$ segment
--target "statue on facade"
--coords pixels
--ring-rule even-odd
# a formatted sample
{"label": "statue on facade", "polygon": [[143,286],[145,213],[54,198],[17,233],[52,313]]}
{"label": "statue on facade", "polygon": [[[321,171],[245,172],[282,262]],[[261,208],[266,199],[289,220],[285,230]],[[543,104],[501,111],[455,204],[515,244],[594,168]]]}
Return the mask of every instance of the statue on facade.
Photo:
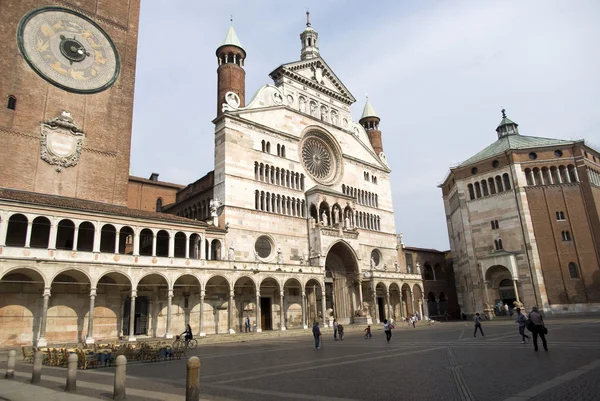
{"label": "statue on facade", "polygon": [[332,111],[331,114],[331,118],[333,126],[334,125],[338,125],[338,114],[336,112]]}
{"label": "statue on facade", "polygon": [[311,102],[310,105],[310,112],[311,116],[316,117],[318,112],[318,108],[316,102]]}
{"label": "statue on facade", "polygon": [[399,271],[399,265],[396,261],[394,264],[395,268],[395,272],[398,273]]}
{"label": "statue on facade", "polygon": [[306,111],[306,101],[304,97],[300,97],[299,102],[299,108],[300,112],[305,113]]}
{"label": "statue on facade", "polygon": [[232,261],[235,260],[235,255],[234,242],[232,242],[229,247],[228,252],[228,260]]}
{"label": "statue on facade", "polygon": [[324,210],[321,216],[322,220],[322,224],[325,226],[328,226],[328,219],[327,215],[325,211]]}
{"label": "statue on facade", "polygon": [[212,217],[217,217],[217,212],[218,208],[222,206],[222,202],[217,198],[210,200],[209,205],[211,216]]}
{"label": "statue on facade", "polygon": [[350,221],[348,217],[346,217],[344,221],[344,227],[347,229],[351,228],[350,225]]}
{"label": "statue on facade", "polygon": [[278,247],[277,254],[277,263],[279,264],[283,263],[283,254],[280,247],[279,249]]}
{"label": "statue on facade", "polygon": [[417,274],[421,275],[422,274],[421,271],[420,264],[417,262],[416,264]]}
{"label": "statue on facade", "polygon": [[370,263],[371,268],[374,269],[376,267],[376,263],[374,258],[372,256]]}

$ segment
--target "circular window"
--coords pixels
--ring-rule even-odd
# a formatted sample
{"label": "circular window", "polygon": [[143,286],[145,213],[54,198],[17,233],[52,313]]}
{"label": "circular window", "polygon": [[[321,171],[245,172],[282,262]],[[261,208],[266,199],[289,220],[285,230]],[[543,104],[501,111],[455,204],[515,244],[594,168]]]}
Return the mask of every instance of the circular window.
{"label": "circular window", "polygon": [[498,160],[494,160],[492,163],[493,168],[497,168],[499,166],[499,162]]}
{"label": "circular window", "polygon": [[554,155],[557,157],[561,157],[563,156],[563,152],[560,150],[555,150]]}
{"label": "circular window", "polygon": [[256,240],[255,247],[255,251],[260,258],[267,258],[271,255],[273,247],[270,239],[266,236],[261,236]]}
{"label": "circular window", "polygon": [[300,147],[300,157],[304,167],[308,174],[315,180],[322,184],[332,184],[340,174],[342,165],[337,148],[333,140],[323,133],[315,131],[306,135]]}
{"label": "circular window", "polygon": [[535,152],[531,152],[530,154],[529,152],[529,158],[533,160],[537,159],[537,154]]}
{"label": "circular window", "polygon": [[477,174],[478,170],[476,167],[473,167],[471,170],[471,174],[473,175]]}
{"label": "circular window", "polygon": [[380,263],[381,258],[380,254],[378,250],[373,250],[371,253],[371,263],[372,267],[375,267],[379,265]]}

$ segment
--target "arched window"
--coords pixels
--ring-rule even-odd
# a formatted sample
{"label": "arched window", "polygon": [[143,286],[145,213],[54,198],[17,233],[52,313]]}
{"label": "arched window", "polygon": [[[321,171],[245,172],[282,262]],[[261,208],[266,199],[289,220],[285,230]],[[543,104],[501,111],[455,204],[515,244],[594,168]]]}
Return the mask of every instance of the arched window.
{"label": "arched window", "polygon": [[270,142],[267,142],[266,145],[266,152],[269,153],[270,153],[271,148],[270,146]]}
{"label": "arched window", "polygon": [[475,199],[475,195],[473,186],[472,184],[468,184],[468,188],[470,200],[471,200]]}
{"label": "arched window", "polygon": [[481,180],[481,184],[483,195],[484,196],[488,196],[489,194],[487,183],[486,179],[485,181],[484,179],[482,182]]}
{"label": "arched window", "polygon": [[526,168],[524,172],[525,172],[526,179],[527,185],[534,185],[534,180],[532,171],[528,168]]}
{"label": "arched window", "polygon": [[281,156],[281,145],[279,144],[277,144],[277,156]]}
{"label": "arched window", "polygon": [[561,181],[561,183],[570,183],[566,167],[562,165],[558,168]]}
{"label": "arched window", "polygon": [[423,269],[423,280],[434,280],[434,275],[433,270],[430,264],[426,262]]}
{"label": "arched window", "polygon": [[15,96],[11,95],[8,98],[7,107],[8,109],[15,110],[16,108],[17,100]]}
{"label": "arched window", "polygon": [[541,169],[542,173],[542,177],[545,185],[549,185],[553,183],[552,182],[549,169],[546,167],[544,167]]}
{"label": "arched window", "polygon": [[286,157],[286,152],[285,147],[283,144],[281,147],[281,157]]}
{"label": "arched window", "polygon": [[503,192],[505,190],[503,186],[502,179],[499,175],[495,177],[496,185],[498,194],[499,193]]}
{"label": "arched window", "polygon": [[156,201],[156,212],[162,212],[163,201],[162,198],[158,198]]}
{"label": "arched window", "polygon": [[488,183],[490,194],[496,194],[496,190],[495,186],[494,179],[490,177],[488,180]]}
{"label": "arched window", "polygon": [[495,248],[497,251],[502,250],[503,250],[503,247],[502,240],[500,239],[496,240],[494,240]]}
{"label": "arched window", "polygon": [[539,169],[537,167],[533,169],[533,174],[535,185],[543,185],[541,173]]}
{"label": "arched window", "polygon": [[566,230],[564,231],[562,231],[562,240],[565,241],[571,241],[572,239],[570,232],[571,231]]}
{"label": "arched window", "polygon": [[578,182],[577,174],[575,169],[574,165],[569,165],[567,166],[570,182]]}
{"label": "arched window", "polygon": [[552,166],[551,165],[550,170],[551,177],[553,184],[559,184],[561,183],[558,171],[559,170],[555,167],[557,166]]}
{"label": "arched window", "polygon": [[571,262],[568,266],[569,274],[571,279],[577,279],[579,278],[579,274],[578,267],[575,263]]}
{"label": "arched window", "polygon": [[475,182],[474,187],[475,187],[476,197],[479,198],[482,196],[481,191],[480,184],[479,182]]}
{"label": "arched window", "polygon": [[504,189],[506,190],[510,190],[511,188],[510,179],[508,174],[506,173],[504,173],[502,177],[503,177]]}
{"label": "arched window", "polygon": [[266,150],[266,143],[263,139],[261,142],[261,148],[262,152],[265,152]]}

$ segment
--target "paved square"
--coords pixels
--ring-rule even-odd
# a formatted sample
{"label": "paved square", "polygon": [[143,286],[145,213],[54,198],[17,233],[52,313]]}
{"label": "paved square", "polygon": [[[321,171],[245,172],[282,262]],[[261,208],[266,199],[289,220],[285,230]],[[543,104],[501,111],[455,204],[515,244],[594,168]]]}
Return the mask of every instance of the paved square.
{"label": "paved square", "polygon": [[[360,332],[347,331],[344,341],[333,341],[332,332],[325,332],[323,349],[315,350],[310,332],[301,337],[286,337],[249,342],[201,346],[192,353],[201,359],[201,396],[207,399],[263,400],[374,400],[442,400],[526,400],[597,400],[600,393],[600,318],[547,318],[549,352],[534,352],[532,344],[521,345],[517,324],[507,320],[482,323],[485,337],[473,338],[472,322],[439,323],[414,329],[405,327],[395,330],[390,344],[378,327],[372,340],[365,340]],[[127,368],[130,400],[157,399],[184,399],[186,360],[154,363],[131,363]],[[108,368],[79,372],[79,394],[105,399],[110,396],[113,369]],[[43,377],[66,376],[63,368],[45,368]],[[65,381],[56,380],[50,387],[59,388]],[[19,365],[19,371],[24,372],[31,368],[27,365]]]}

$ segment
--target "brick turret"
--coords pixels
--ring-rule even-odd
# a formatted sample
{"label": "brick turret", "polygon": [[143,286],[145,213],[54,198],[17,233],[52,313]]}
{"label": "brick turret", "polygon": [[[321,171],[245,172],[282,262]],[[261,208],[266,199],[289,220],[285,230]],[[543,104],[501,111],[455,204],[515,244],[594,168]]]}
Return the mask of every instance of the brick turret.
{"label": "brick turret", "polygon": [[217,72],[218,77],[217,98],[217,116],[222,115],[222,104],[225,103],[225,96],[228,92],[232,92],[238,95],[240,102],[239,107],[245,107],[245,76],[244,63],[246,56],[246,52],[242,47],[238,39],[233,26],[230,26],[225,39],[216,51],[219,65]]}
{"label": "brick turret", "polygon": [[374,151],[378,155],[383,152],[383,148],[381,136],[381,131],[379,130],[379,126],[380,118],[374,110],[367,97],[367,99],[364,110],[361,118],[359,122],[365,129],[368,135],[369,139]]}

